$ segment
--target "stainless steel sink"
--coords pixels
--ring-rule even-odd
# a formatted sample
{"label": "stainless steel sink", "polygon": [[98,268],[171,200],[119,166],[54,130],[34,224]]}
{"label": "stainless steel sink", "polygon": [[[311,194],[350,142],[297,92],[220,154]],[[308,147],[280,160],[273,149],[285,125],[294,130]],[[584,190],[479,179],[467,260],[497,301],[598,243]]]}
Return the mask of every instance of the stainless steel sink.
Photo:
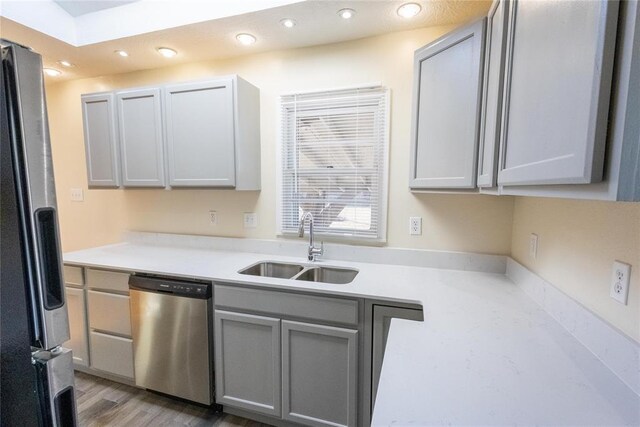
{"label": "stainless steel sink", "polygon": [[286,263],[272,262],[259,262],[239,271],[240,274],[251,275],[256,276],[278,278],[291,279],[304,269],[302,265]]}
{"label": "stainless steel sink", "polygon": [[264,277],[288,279],[335,284],[347,284],[353,281],[358,274],[358,270],[348,268],[327,266],[304,265],[289,263],[266,261],[262,261],[245,268],[239,271],[240,274]]}
{"label": "stainless steel sink", "polygon": [[358,270],[343,268],[323,266],[311,267],[307,268],[295,277],[293,278],[296,280],[308,281],[335,284],[347,284],[353,281],[358,274]]}

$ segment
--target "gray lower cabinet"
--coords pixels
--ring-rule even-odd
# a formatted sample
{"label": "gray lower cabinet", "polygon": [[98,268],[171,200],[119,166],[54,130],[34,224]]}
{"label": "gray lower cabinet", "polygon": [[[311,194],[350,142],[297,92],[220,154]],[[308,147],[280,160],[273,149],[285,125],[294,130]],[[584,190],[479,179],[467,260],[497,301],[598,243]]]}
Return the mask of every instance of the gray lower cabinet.
{"label": "gray lower cabinet", "polygon": [[446,189],[473,189],[476,185],[477,156],[482,88],[482,64],[484,41],[485,23],[484,19],[453,32],[416,51],[414,58],[414,97],[412,118],[410,184],[411,190]]}
{"label": "gray lower cabinet", "polygon": [[118,187],[120,183],[120,174],[117,141],[117,127],[114,106],[114,95],[110,93],[83,94],[81,98],[82,105],[88,187]]}
{"label": "gray lower cabinet", "polygon": [[215,310],[215,357],[216,399],[217,403],[277,417],[281,417],[281,377],[280,320],[275,318]]}
{"label": "gray lower cabinet", "polygon": [[218,403],[241,410],[271,416],[270,421],[276,424],[292,423],[314,426],[357,426],[365,417],[359,415],[361,380],[360,345],[362,325],[360,315],[362,307],[359,300],[263,289],[223,284],[214,284],[215,322],[214,331],[215,353],[216,399]]}
{"label": "gray lower cabinet", "polygon": [[547,0],[529,1],[513,0],[510,5],[506,72],[502,140],[498,179],[500,185],[571,184],[582,184],[602,181],[608,121],[619,6],[619,1],[563,1]]}
{"label": "gray lower cabinet", "polygon": [[122,186],[127,187],[165,187],[164,147],[161,102],[161,92],[159,88],[150,88],[125,91],[116,93],[116,105],[119,127],[119,136],[122,176]]}
{"label": "gray lower cabinet", "polygon": [[357,421],[358,393],[358,331],[356,330],[282,320],[282,361],[283,419],[314,426],[355,426]]}
{"label": "gray lower cabinet", "polygon": [[134,380],[134,371],[133,348],[128,281],[129,273],[118,271],[100,270],[86,267],[85,272],[87,291],[87,314],[89,330],[90,362],[90,368],[106,374],[114,375],[125,380]]}
{"label": "gray lower cabinet", "polygon": [[509,4],[509,0],[495,0],[490,9],[487,19],[487,34],[486,39],[484,72],[483,76],[484,84],[482,107],[482,115],[479,146],[477,187],[482,188],[496,187],[498,154],[501,127],[503,87]]}

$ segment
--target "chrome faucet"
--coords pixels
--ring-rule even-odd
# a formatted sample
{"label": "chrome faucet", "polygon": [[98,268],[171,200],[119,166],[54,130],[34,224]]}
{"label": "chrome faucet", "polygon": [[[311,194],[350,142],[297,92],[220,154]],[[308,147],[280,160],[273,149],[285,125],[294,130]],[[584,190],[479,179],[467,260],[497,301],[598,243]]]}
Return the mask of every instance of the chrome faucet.
{"label": "chrome faucet", "polygon": [[303,214],[300,220],[298,233],[299,237],[304,237],[304,228],[305,222],[308,217],[309,221],[309,236],[308,259],[310,261],[316,261],[316,258],[323,254],[323,242],[321,242],[321,247],[319,248],[315,247],[314,238],[314,228],[313,223],[314,219],[311,212],[307,212]]}

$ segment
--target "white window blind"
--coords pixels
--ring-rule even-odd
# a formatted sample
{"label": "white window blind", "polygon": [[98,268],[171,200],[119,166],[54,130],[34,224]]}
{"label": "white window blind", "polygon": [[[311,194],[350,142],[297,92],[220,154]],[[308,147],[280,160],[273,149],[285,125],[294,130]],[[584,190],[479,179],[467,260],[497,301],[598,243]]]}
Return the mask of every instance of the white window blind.
{"label": "white window blind", "polygon": [[281,96],[281,162],[279,223],[282,234],[297,232],[300,216],[308,211],[313,214],[315,231],[320,234],[358,239],[382,240],[386,239],[386,205],[388,137],[388,89],[379,86]]}

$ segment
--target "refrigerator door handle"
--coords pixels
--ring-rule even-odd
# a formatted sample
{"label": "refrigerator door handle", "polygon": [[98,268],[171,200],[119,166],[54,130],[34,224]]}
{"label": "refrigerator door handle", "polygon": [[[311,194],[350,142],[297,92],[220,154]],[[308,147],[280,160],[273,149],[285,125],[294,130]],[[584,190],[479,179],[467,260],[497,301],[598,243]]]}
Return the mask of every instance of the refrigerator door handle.
{"label": "refrigerator door handle", "polygon": [[51,310],[59,308],[64,305],[64,287],[60,268],[61,264],[59,248],[58,230],[56,209],[49,207],[37,209],[34,215],[37,233],[37,241],[41,283],[42,283],[43,303],[45,310]]}
{"label": "refrigerator door handle", "polygon": [[32,354],[32,363],[36,372],[38,392],[40,403],[43,407],[42,415],[47,419],[41,420],[43,425],[54,427],[72,427],[77,425],[75,400],[74,395],[74,385],[73,362],[71,350],[58,347],[49,351],[37,351]]}

